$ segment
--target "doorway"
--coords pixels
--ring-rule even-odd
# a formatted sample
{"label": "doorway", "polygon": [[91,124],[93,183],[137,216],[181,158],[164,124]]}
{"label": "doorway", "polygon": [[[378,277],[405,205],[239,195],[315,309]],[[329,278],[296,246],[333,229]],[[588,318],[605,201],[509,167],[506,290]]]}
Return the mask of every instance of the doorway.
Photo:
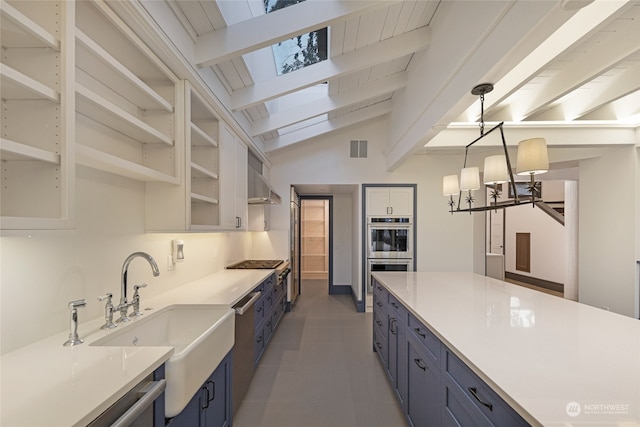
{"label": "doorway", "polygon": [[309,287],[326,289],[329,294],[333,294],[332,290],[333,278],[332,258],[333,254],[332,248],[333,236],[333,196],[310,196],[300,195],[300,292]]}

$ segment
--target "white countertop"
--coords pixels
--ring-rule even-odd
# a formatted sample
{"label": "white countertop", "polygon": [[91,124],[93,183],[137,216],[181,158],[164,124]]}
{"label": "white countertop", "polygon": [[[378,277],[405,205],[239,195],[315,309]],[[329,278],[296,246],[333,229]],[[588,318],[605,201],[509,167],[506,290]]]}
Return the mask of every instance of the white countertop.
{"label": "white countertop", "polygon": [[[0,412],[0,427],[57,427],[84,426],[96,417],[134,386],[168,359],[173,351],[173,347],[94,347],[89,344],[108,333],[99,329],[105,320],[101,318],[79,324],[79,334],[86,342],[76,347],[62,347],[68,336],[68,332],[61,333],[2,356],[0,360]],[[232,306],[264,279],[271,275],[274,270],[223,270],[184,285],[154,298],[142,298],[141,309],[148,313],[158,310],[173,304],[220,304]]]}
{"label": "white countertop", "polygon": [[[586,425],[631,427],[640,425],[640,321],[620,315],[472,273],[382,273],[372,273],[420,320],[427,326],[506,401],[531,424],[549,426],[571,426]],[[579,404],[580,414],[573,416],[568,415],[567,406]]]}

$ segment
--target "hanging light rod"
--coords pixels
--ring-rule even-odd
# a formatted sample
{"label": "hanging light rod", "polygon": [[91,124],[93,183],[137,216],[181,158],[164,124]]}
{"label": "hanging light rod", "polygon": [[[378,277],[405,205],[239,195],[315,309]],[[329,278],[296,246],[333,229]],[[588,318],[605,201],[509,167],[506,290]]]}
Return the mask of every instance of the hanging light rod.
{"label": "hanging light rod", "polygon": [[[504,122],[501,122],[489,130],[485,132],[484,111],[484,95],[493,91],[493,83],[483,83],[474,87],[471,92],[474,96],[480,96],[481,111],[480,120],[480,136],[466,146],[463,166],[460,177],[460,183],[457,175],[448,175],[443,178],[443,194],[449,197],[448,203],[451,213],[458,212],[479,212],[531,203],[535,208],[536,185],[533,175],[547,172],[549,167],[546,143],[543,138],[534,138],[519,142],[516,174],[521,175],[530,175],[531,180],[528,185],[531,196],[528,200],[523,200],[518,197],[512,168],[503,129]],[[485,159],[484,168],[484,184],[492,187],[491,197],[493,201],[490,205],[476,207],[472,206],[475,201],[472,191],[480,190],[479,167],[467,167],[469,148],[497,130],[499,129],[504,155],[491,156]],[[513,199],[506,201],[498,201],[501,194],[498,185],[507,182],[512,191]],[[461,208],[463,190],[469,193],[465,198],[468,208]],[[458,194],[457,208],[453,197]]]}

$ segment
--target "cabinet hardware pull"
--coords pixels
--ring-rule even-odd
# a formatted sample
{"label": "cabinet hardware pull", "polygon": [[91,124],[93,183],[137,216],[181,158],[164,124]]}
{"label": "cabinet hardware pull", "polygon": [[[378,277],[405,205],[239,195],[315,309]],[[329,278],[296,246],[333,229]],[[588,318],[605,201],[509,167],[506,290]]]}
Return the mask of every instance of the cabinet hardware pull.
{"label": "cabinet hardware pull", "polygon": [[215,400],[215,389],[216,389],[215,385],[215,381],[210,381],[210,382],[212,385],[212,390],[211,397],[209,401],[211,401]]}
{"label": "cabinet hardware pull", "polygon": [[379,350],[383,349],[382,348],[382,345],[378,342],[376,342],[376,345]]}
{"label": "cabinet hardware pull", "polygon": [[414,328],[414,331],[423,338],[426,338],[426,335],[421,332],[420,329],[421,328]]}
{"label": "cabinet hardware pull", "polygon": [[382,322],[378,320],[376,320],[376,324],[380,327],[382,327]]}
{"label": "cabinet hardware pull", "polygon": [[414,362],[418,367],[424,371],[426,371],[427,367],[421,363],[421,360],[415,357]]}
{"label": "cabinet hardware pull", "polygon": [[391,305],[395,308],[397,309],[398,307],[398,305],[394,302],[392,302]]}
{"label": "cabinet hardware pull", "polygon": [[153,385],[147,389],[143,396],[126,412],[111,425],[114,427],[123,427],[132,424],[137,417],[152,405],[155,400],[159,397],[166,387],[166,380],[162,379],[153,383]]}
{"label": "cabinet hardware pull", "polygon": [[391,333],[395,335],[397,334],[397,330],[394,329],[394,324],[396,323],[396,319],[394,318],[390,318],[389,321],[389,329]]}
{"label": "cabinet hardware pull", "polygon": [[382,304],[379,302],[375,303],[380,307],[382,307]]}
{"label": "cabinet hardware pull", "polygon": [[207,381],[203,386],[202,388],[206,394],[206,396],[202,405],[201,406],[202,409],[207,409],[209,406],[209,402],[211,401],[208,386],[208,382],[210,381]]}
{"label": "cabinet hardware pull", "polygon": [[469,392],[470,392],[475,399],[481,404],[486,407],[491,411],[492,411],[492,404],[490,403],[485,402],[478,396],[476,387],[468,387]]}

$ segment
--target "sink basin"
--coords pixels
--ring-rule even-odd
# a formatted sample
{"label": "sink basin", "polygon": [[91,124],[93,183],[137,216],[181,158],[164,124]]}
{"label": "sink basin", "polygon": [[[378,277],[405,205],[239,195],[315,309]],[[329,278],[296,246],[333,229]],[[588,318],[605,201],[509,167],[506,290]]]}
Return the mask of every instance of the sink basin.
{"label": "sink basin", "polygon": [[125,326],[120,326],[105,337],[93,342],[91,346],[174,346],[174,353],[165,364],[166,385],[165,396],[165,417],[172,417],[180,413],[196,392],[231,349],[234,343],[235,312],[228,306],[222,305],[171,305],[152,314],[146,315]]}

